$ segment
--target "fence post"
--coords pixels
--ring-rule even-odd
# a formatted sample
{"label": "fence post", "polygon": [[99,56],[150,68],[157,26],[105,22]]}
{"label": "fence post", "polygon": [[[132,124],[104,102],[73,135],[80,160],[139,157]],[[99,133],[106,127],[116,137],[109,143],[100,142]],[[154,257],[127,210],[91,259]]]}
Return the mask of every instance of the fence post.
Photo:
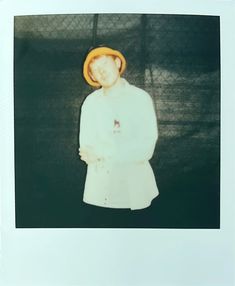
{"label": "fence post", "polygon": [[147,56],[146,49],[146,34],[147,28],[146,30],[147,22],[147,16],[146,14],[142,14],[141,19],[141,30],[140,28],[141,34],[140,36],[141,40],[141,46],[140,57],[140,61],[142,77],[141,76],[142,82],[142,86],[145,87],[145,72]]}
{"label": "fence post", "polygon": [[98,19],[98,14],[94,14],[93,21],[93,26],[92,41],[92,45],[93,47],[96,46],[97,35]]}

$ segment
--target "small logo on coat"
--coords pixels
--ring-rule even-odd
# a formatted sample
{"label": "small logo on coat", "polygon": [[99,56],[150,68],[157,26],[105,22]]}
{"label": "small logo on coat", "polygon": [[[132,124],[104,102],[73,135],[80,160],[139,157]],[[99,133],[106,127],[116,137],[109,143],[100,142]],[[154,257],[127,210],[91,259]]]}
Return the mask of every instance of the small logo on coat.
{"label": "small logo on coat", "polygon": [[119,121],[115,119],[114,122],[114,128],[113,132],[116,133],[120,133],[120,121]]}

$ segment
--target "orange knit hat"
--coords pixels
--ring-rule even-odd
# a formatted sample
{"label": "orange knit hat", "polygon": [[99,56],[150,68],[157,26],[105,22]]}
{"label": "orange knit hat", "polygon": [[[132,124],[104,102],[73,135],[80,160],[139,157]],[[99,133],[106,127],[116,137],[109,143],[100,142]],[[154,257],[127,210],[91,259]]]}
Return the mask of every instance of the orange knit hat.
{"label": "orange knit hat", "polygon": [[111,49],[112,48],[106,47],[99,47],[91,50],[86,57],[83,67],[83,75],[88,84],[94,87],[100,87],[100,84],[92,79],[89,73],[89,65],[92,59],[99,56],[104,55],[109,55],[119,57],[120,61],[121,59],[120,75],[123,73],[126,67],[126,61],[123,55],[119,51]]}

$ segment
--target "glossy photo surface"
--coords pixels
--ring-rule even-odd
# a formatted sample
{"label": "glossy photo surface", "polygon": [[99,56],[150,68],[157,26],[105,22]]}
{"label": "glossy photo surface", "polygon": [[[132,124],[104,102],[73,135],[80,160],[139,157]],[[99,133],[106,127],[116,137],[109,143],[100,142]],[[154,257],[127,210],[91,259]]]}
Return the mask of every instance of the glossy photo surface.
{"label": "glossy photo surface", "polygon": [[[220,16],[141,14],[76,14],[58,15],[16,16],[14,22],[14,124],[15,146],[15,204],[17,228],[196,228],[220,229]],[[79,156],[79,141],[81,122],[82,106],[92,92],[101,92],[101,88],[92,87],[87,84],[83,75],[83,63],[90,48],[101,45],[107,45],[123,53],[127,63],[125,72],[120,76],[126,83],[147,93],[152,101],[157,120],[158,132],[157,142],[149,161],[159,192],[149,207],[136,210],[100,207],[84,203],[83,198],[87,172],[87,165]],[[151,111],[132,96],[122,108],[114,109],[119,103],[113,105],[112,114],[107,111],[104,102],[95,104],[90,123],[95,131],[103,124],[104,130],[115,131],[112,136],[120,136],[120,131],[127,128],[129,136],[143,147],[142,138],[137,131],[146,132],[151,129]],[[91,65],[94,79],[108,87],[115,82],[120,63],[108,57],[102,57]],[[131,157],[135,150],[119,142],[120,154]],[[138,189],[143,170],[128,176]],[[122,164],[118,171],[124,176],[129,172],[126,164]],[[134,128],[124,125],[129,116]],[[151,180],[147,180],[142,189],[147,187]],[[102,116],[97,116],[97,110],[101,110]],[[100,103],[103,108],[95,109]],[[116,183],[113,192],[118,191]]]}

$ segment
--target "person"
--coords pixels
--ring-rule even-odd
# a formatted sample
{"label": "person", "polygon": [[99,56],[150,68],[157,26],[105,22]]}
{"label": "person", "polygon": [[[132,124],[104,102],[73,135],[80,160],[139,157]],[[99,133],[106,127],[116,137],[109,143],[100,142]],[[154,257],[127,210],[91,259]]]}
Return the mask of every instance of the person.
{"label": "person", "polygon": [[159,195],[154,174],[149,162],[153,154],[158,136],[157,120],[152,100],[149,94],[143,90],[130,84],[122,76],[126,66],[126,60],[122,53],[109,47],[98,47],[91,50],[86,57],[83,67],[83,75],[88,84],[98,89],[87,96],[82,105],[81,112],[79,141],[80,143],[79,153],[82,160],[86,162],[87,166],[87,172],[83,200],[86,203],[101,207],[118,208],[127,208],[133,210],[142,209],[150,206],[153,199]]}

